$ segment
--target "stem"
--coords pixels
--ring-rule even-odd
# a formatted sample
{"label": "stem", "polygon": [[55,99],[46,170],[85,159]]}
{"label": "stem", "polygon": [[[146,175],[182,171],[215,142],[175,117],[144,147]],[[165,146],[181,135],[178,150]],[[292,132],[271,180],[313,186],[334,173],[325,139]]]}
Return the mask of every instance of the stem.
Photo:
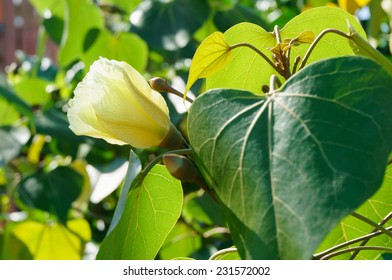
{"label": "stem", "polygon": [[300,61],[301,61],[301,57],[299,56],[297,56],[294,61],[293,69],[292,71],[292,75],[293,75],[297,72],[297,68]]}
{"label": "stem", "polygon": [[219,234],[230,234],[230,232],[227,228],[223,227],[218,227],[207,231],[202,234],[203,236],[203,238],[207,239],[214,235]]}
{"label": "stem", "polygon": [[362,55],[365,55],[370,58],[377,62],[385,69],[391,74],[392,74],[392,63],[383,55],[378,51],[371,46],[367,41],[358,34],[352,26],[348,22],[350,32],[348,36],[347,36],[351,41],[355,43]]}
{"label": "stem", "polygon": [[144,178],[155,165],[162,160],[164,155],[169,154],[187,155],[191,155],[192,153],[192,149],[188,149],[190,148],[186,149],[181,149],[167,152],[160,155],[155,158],[150,162],[147,165],[140,173],[139,175],[142,176],[139,178]]}
{"label": "stem", "polygon": [[[284,74],[281,69],[276,66],[265,54],[258,49],[252,45],[247,43],[240,43],[229,46],[231,50],[240,47],[247,47],[253,50],[254,51],[264,59],[274,70],[284,77]],[[286,76],[285,78],[287,79]]]}
{"label": "stem", "polygon": [[281,82],[279,80],[276,75],[272,75],[270,78],[269,94],[271,95],[276,89],[276,88],[281,86]]}
{"label": "stem", "polygon": [[[345,242],[344,242],[328,249],[322,252],[318,253],[313,256],[313,259],[319,259],[339,249],[361,241],[368,240],[369,240],[374,237],[376,237],[383,234],[383,232],[378,231],[371,233]],[[392,226],[385,228],[389,231],[392,230]],[[359,246],[363,246],[362,244]]]}
{"label": "stem", "polygon": [[227,253],[237,252],[238,251],[237,248],[233,247],[231,248],[227,248],[219,251],[213,254],[209,259],[210,260],[214,260],[218,257]]}
{"label": "stem", "polygon": [[36,49],[37,55],[36,60],[33,66],[32,71],[32,75],[35,79],[37,77],[40,67],[43,56],[44,56],[47,38],[46,32],[42,25],[41,26],[38,31],[37,40],[37,45]]}
{"label": "stem", "polygon": [[158,77],[156,77],[149,80],[149,85],[150,83],[151,88],[159,92],[166,92],[171,93],[182,98],[191,103],[195,102],[194,101],[193,99],[189,97],[177,90],[170,86],[165,79]]}
{"label": "stem", "polygon": [[[381,226],[382,226],[388,222],[392,217],[392,212],[390,212],[386,217],[382,219],[382,221],[378,224]],[[366,238],[368,239],[364,239],[360,245],[361,246],[365,246],[366,244],[371,238]],[[360,251],[355,251],[350,258],[350,259],[354,259],[357,255],[359,252]],[[378,232],[378,229],[376,228],[370,233],[374,233]]]}
{"label": "stem", "polygon": [[273,31],[274,35],[275,33],[276,39],[277,44],[281,44],[282,42],[279,28],[276,24],[274,27],[274,33]]}
{"label": "stem", "polygon": [[300,70],[304,67],[312,52],[318,43],[326,34],[330,33],[334,33],[344,37],[350,39],[350,36],[347,34],[339,30],[331,28],[327,29],[326,29],[321,32],[312,43],[305,54],[304,58],[301,64],[300,65],[299,70]]}
{"label": "stem", "polygon": [[392,232],[389,231],[380,225],[361,215],[355,212],[354,212],[350,214],[352,215],[352,216],[372,226],[376,228],[375,229],[380,231],[384,233],[390,237],[392,238]]}
{"label": "stem", "polygon": [[392,248],[379,246],[356,246],[358,247],[353,247],[344,249],[340,251],[326,255],[319,260],[326,260],[339,255],[344,254],[348,252],[359,250],[376,250],[388,252],[392,253]]}

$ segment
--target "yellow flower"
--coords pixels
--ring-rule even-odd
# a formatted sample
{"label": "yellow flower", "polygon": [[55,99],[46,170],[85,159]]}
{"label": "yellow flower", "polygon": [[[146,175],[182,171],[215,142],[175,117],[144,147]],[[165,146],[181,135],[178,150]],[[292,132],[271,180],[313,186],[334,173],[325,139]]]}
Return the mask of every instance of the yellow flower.
{"label": "yellow flower", "polygon": [[154,146],[160,146],[168,141],[167,137],[172,134],[174,127],[170,121],[168,108],[164,99],[160,94],[152,89],[142,75],[127,63],[101,58],[92,64],[90,69],[83,81],[78,84],[74,92],[74,98],[69,101],[68,117],[71,130],[78,135],[85,135],[97,138],[101,138],[112,144],[122,145],[127,144],[137,148],[146,148]]}

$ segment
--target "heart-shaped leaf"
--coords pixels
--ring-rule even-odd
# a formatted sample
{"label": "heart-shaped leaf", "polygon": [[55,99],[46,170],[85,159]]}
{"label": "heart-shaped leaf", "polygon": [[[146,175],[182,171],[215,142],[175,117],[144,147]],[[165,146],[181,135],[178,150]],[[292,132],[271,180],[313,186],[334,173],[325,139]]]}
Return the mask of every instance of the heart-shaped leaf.
{"label": "heart-shaped leaf", "polygon": [[309,259],[326,235],[342,218],[355,209],[374,193],[381,185],[387,159],[392,147],[392,92],[392,77],[373,61],[362,57],[340,57],[314,63],[296,74],[278,91],[273,92],[265,98],[241,90],[212,90],[198,97],[190,108],[188,122],[189,140],[195,152],[200,168],[226,209],[234,241],[243,259]]}

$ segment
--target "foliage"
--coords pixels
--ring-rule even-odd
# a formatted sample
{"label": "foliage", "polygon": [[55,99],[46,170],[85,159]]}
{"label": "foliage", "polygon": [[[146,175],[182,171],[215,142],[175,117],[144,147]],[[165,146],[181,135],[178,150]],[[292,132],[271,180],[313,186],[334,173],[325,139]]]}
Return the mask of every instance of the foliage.
{"label": "foliage", "polygon": [[[314,1],[184,0],[161,1],[157,0],[59,0],[30,0],[40,18],[42,28],[35,57],[19,53],[17,62],[9,66],[0,81],[0,259],[167,259],[182,258],[205,259],[387,259],[392,249],[391,218],[392,209],[391,192],[392,94],[392,74],[389,25],[391,12],[377,1]],[[75,89],[99,57],[126,62],[147,79],[158,76],[168,80],[168,84],[158,80],[150,86],[162,93],[170,110],[171,132],[176,127],[185,138],[186,144],[175,149],[164,145],[144,149],[110,144],[100,139],[75,135],[70,129],[66,114]],[[44,54],[47,41],[58,45],[58,60],[50,61]],[[352,14],[365,4],[371,16],[359,22]],[[187,100],[166,93],[181,94],[186,91]]]}

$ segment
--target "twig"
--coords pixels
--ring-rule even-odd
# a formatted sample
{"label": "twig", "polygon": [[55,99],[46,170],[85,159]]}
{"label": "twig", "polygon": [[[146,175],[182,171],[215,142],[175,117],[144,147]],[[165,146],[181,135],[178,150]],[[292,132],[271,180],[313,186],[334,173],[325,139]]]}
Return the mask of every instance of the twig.
{"label": "twig", "polygon": [[253,50],[254,51],[264,59],[274,70],[287,79],[289,77],[285,77],[285,73],[278,67],[262,52],[258,49],[252,45],[247,43],[239,43],[230,46],[230,49],[234,49],[240,47],[247,47]]}
{"label": "twig", "polygon": [[339,30],[331,28],[330,28],[322,31],[315,39],[310,46],[305,54],[304,58],[301,64],[300,65],[299,70],[301,70],[305,65],[315,47],[322,38],[323,37],[327,34],[330,33],[334,33],[349,39],[350,37],[349,35]]}
{"label": "twig", "polygon": [[[379,224],[381,226],[382,226],[388,222],[392,217],[392,212],[391,212],[384,218],[383,218]],[[361,246],[363,246],[371,239],[369,238],[365,239],[364,239],[360,245]],[[351,259],[353,259],[358,255],[359,251],[355,251],[350,258]],[[378,232],[378,229],[376,228],[370,233],[373,233]]]}
{"label": "twig", "polygon": [[375,229],[379,230],[387,235],[392,238],[392,232],[389,231],[385,229],[385,228],[378,224],[363,216],[355,212],[352,212],[351,215],[356,218],[374,227],[375,227]]}
{"label": "twig", "polygon": [[214,260],[218,257],[225,254],[230,253],[236,252],[238,251],[237,248],[233,247],[229,248],[227,248],[219,251],[213,254],[209,259],[210,260]]}
{"label": "twig", "polygon": [[[322,252],[318,253],[313,256],[313,259],[319,259],[326,255],[327,255],[339,249],[361,241],[367,240],[368,239],[369,240],[374,237],[376,237],[383,234],[383,232],[378,231],[347,241],[342,243],[328,249]],[[392,230],[392,226],[385,228],[389,231],[391,231]],[[359,246],[363,246],[362,244]]]}
{"label": "twig", "polygon": [[340,251],[336,252],[326,255],[319,260],[326,260],[339,255],[344,254],[348,252],[359,250],[378,250],[392,253],[392,248],[379,246],[356,246],[358,247],[353,247],[344,249]]}

